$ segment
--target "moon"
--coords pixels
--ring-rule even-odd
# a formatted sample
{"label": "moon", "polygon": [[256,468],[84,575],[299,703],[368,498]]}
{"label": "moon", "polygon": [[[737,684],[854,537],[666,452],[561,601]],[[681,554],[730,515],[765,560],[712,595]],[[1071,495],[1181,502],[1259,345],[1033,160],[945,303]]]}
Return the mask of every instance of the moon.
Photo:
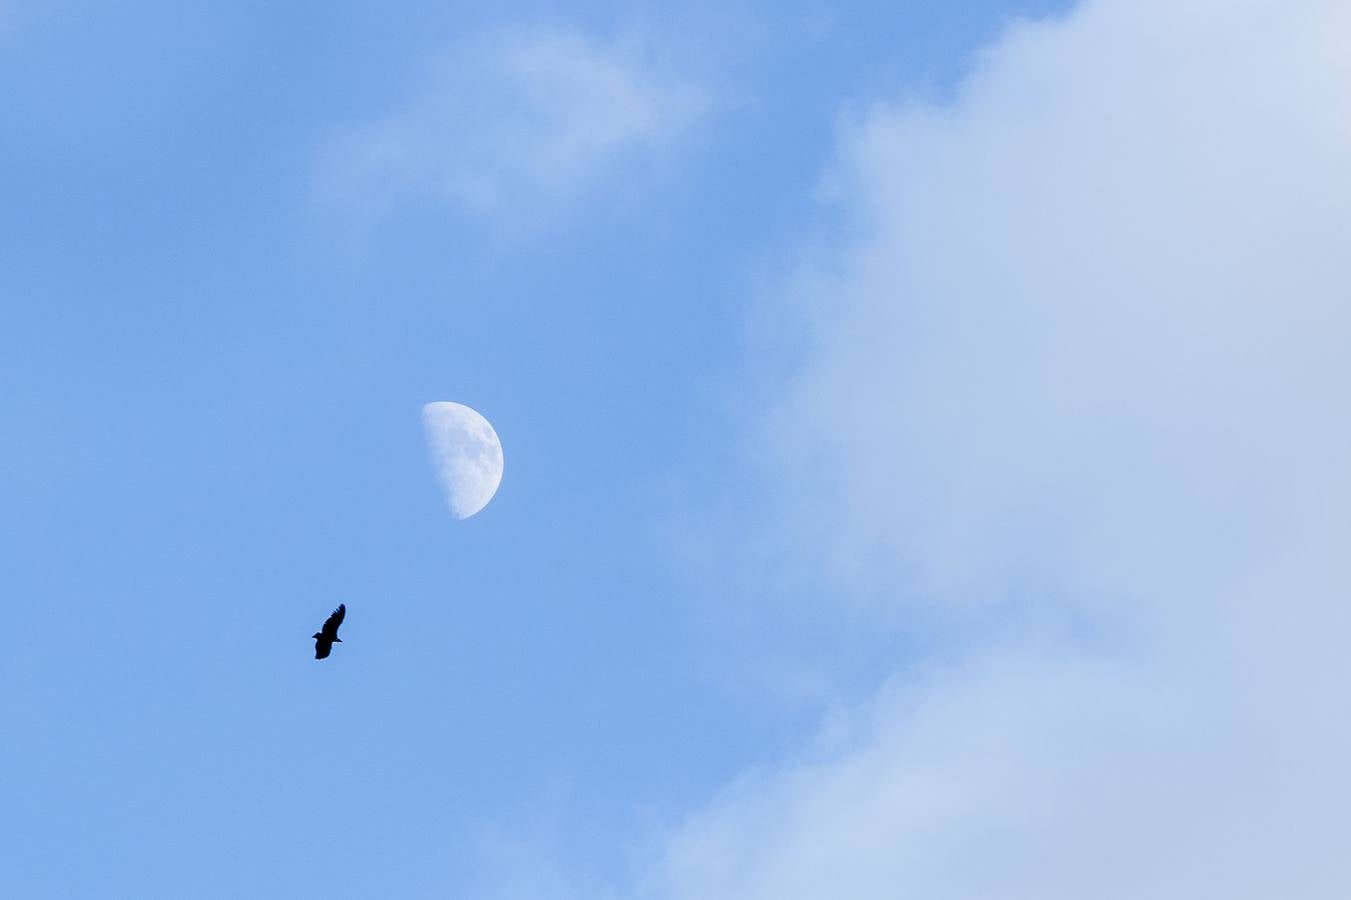
{"label": "moon", "polygon": [[490,423],[474,409],[459,403],[440,401],[426,404],[421,411],[432,464],[449,508],[456,519],[463,520],[481,511],[493,497],[501,481],[504,465],[503,451],[497,435]]}

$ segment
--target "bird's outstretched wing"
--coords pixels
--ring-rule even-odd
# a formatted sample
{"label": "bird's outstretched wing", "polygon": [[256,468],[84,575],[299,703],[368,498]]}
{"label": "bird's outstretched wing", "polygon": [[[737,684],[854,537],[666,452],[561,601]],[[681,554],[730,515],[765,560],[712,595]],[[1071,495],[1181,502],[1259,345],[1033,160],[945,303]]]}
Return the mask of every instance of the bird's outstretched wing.
{"label": "bird's outstretched wing", "polygon": [[329,616],[322,627],[321,632],[324,638],[331,643],[337,636],[338,627],[341,625],[345,617],[345,604],[340,604],[338,608]]}
{"label": "bird's outstretched wing", "polygon": [[328,657],[332,648],[332,641],[321,638],[316,638],[315,651],[315,659],[323,659]]}

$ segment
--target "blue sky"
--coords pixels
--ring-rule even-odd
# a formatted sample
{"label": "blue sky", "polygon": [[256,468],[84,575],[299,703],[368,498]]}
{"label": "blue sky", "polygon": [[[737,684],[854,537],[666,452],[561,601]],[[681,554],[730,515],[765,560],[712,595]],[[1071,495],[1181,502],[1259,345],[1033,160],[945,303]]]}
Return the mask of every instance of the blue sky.
{"label": "blue sky", "polygon": [[[0,6],[0,386],[0,524],[6,648],[0,655],[0,894],[7,896],[631,898],[1343,896],[1351,880],[1329,802],[1351,798],[1338,625],[1345,625],[1347,515],[1344,227],[1351,223],[1345,12],[1333,0],[821,4],[479,5],[27,4]],[[433,399],[467,402],[494,423],[507,471],[489,508],[461,523],[446,511],[426,458],[420,408]],[[349,606],[343,644],[317,664],[308,637],[339,601]]]}

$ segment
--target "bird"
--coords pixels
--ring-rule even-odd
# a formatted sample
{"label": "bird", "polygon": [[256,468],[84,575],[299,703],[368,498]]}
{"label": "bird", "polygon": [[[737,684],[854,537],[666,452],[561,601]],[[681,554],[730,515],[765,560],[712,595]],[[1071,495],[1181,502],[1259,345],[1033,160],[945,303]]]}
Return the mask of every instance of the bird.
{"label": "bird", "polygon": [[315,642],[315,659],[323,659],[329,656],[333,644],[342,641],[336,634],[345,617],[345,604],[341,604],[327,619],[320,630],[313,635]]}

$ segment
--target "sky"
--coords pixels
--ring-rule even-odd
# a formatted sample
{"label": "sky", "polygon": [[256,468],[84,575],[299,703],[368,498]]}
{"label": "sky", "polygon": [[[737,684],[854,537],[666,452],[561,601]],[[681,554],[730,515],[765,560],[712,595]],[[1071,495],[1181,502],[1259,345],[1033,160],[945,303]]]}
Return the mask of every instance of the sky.
{"label": "sky", "polygon": [[[1327,898],[1351,893],[1344,818],[1351,796],[1351,665],[1343,648],[1351,589],[1351,427],[1347,421],[1351,200],[1351,8],[1338,0],[987,0],[966,3],[396,4],[5,3],[0,14],[0,536],[0,895],[22,897],[460,897],[489,900]],[[501,489],[479,515],[457,521],[440,495],[421,427],[424,403],[464,402],[491,420],[506,456]],[[332,657],[316,663],[310,636],[339,602],[349,611]]]}

